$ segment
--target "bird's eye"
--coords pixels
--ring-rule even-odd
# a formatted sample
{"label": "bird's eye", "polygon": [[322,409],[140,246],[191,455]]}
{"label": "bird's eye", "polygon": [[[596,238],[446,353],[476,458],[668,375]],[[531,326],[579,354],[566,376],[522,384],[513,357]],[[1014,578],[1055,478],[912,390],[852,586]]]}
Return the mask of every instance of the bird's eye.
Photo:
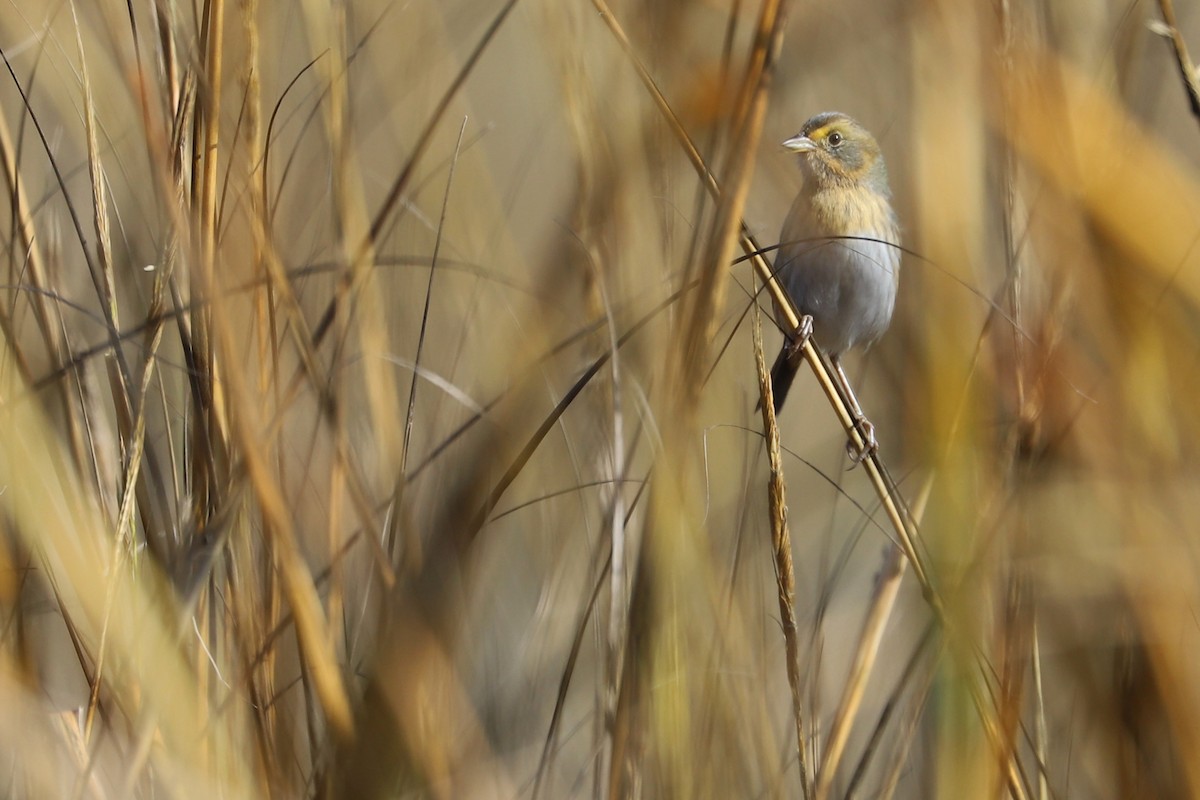
{"label": "bird's eye", "polygon": [[832,147],[836,147],[843,143],[844,137],[840,132],[834,131],[828,135],[827,140]]}

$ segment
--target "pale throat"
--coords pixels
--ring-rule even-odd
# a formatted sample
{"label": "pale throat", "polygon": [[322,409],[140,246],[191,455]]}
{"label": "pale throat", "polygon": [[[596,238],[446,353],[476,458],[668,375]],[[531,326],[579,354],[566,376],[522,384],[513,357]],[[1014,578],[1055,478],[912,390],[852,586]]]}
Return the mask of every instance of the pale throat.
{"label": "pale throat", "polygon": [[862,236],[894,242],[897,237],[896,225],[889,198],[886,194],[859,184],[854,186],[835,185],[818,190],[812,197],[812,209],[821,227],[830,234],[844,236]]}

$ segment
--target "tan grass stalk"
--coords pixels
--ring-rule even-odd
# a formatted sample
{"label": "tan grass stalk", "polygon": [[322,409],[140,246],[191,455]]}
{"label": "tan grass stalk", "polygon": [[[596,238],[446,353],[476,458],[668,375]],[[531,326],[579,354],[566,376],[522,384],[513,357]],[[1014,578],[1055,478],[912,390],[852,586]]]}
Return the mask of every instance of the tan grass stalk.
{"label": "tan grass stalk", "polygon": [[[66,359],[60,324],[55,319],[56,313],[49,297],[41,291],[49,289],[44,258],[27,193],[27,188],[17,168],[17,156],[7,118],[0,114],[0,162],[15,223],[15,237],[20,246],[26,279],[35,290],[29,294],[29,302],[42,339],[57,364]],[[7,344],[13,354],[24,381],[31,384],[32,379],[26,357],[18,342],[12,338],[12,322],[6,310],[2,310],[0,317],[4,324]],[[16,272],[10,272],[10,277],[15,278]]]}
{"label": "tan grass stalk", "polygon": [[1031,659],[1035,709],[1035,729],[1034,747],[1037,760],[1038,782],[1038,800],[1049,800],[1050,795],[1047,771],[1048,735],[1046,718],[1039,628],[1035,609],[1032,616]]}
{"label": "tan grass stalk", "polygon": [[[794,600],[795,594],[795,577],[792,559],[792,545],[787,518],[786,487],[784,480],[779,429],[775,415],[772,386],[763,347],[760,309],[755,303],[752,322],[753,347],[762,401],[760,405],[766,439],[769,470],[768,495],[778,601],[785,642],[786,671],[791,695],[802,795],[807,798],[811,795],[807,754],[807,737],[805,732],[799,659],[799,647]],[[818,784],[818,798],[822,795]]]}
{"label": "tan grass stalk", "polygon": [[212,270],[216,244],[216,202],[218,183],[217,173],[221,151],[220,126],[224,56],[224,0],[205,0],[205,16],[207,23],[205,30],[205,53],[203,87],[203,123],[199,153],[201,172],[198,208],[201,262],[205,270]]}
{"label": "tan grass stalk", "polygon": [[815,796],[817,800],[825,800],[829,797],[838,766],[845,750],[853,723],[864,696],[868,680],[875,663],[886,627],[891,615],[908,560],[899,546],[892,544],[888,549],[887,556],[876,585],[875,594],[860,633],[859,643],[825,747],[817,779]]}
{"label": "tan grass stalk", "polygon": [[1200,121],[1200,76],[1189,54],[1187,46],[1177,24],[1172,0],[1158,0],[1158,6],[1166,30],[1159,31],[1170,40],[1192,114]]}
{"label": "tan grass stalk", "polygon": [[85,718],[83,737],[85,741],[90,741],[103,678],[109,627],[118,582],[126,579],[126,558],[132,558],[136,547],[136,537],[133,526],[136,492],[142,465],[145,440],[145,400],[154,374],[154,356],[162,339],[162,328],[158,327],[150,347],[150,355],[143,373],[137,405],[138,412],[130,439],[126,444],[130,451],[127,457],[121,497],[121,503],[112,538],[112,551],[110,558],[113,567],[106,593],[100,637],[95,656],[95,671]]}
{"label": "tan grass stalk", "polygon": [[[204,0],[201,45],[203,53],[202,70],[197,78],[198,87],[192,120],[191,163],[184,166],[181,177],[190,176],[193,218],[189,236],[195,259],[189,274],[191,281],[190,294],[207,300],[216,296],[217,218],[218,172],[221,154],[220,120],[224,71],[224,0]],[[212,339],[212,304],[193,314],[184,334],[194,355],[199,402],[192,412],[193,491],[198,523],[202,522],[216,502],[224,479],[222,457],[229,440],[230,425],[225,387],[218,377],[221,373]],[[181,304],[176,291],[176,304]]]}
{"label": "tan grass stalk", "polygon": [[[926,671],[925,680],[919,690],[913,693],[908,712],[903,721],[902,728],[897,737],[898,741],[883,779],[878,784],[877,796],[882,800],[890,800],[895,794],[904,773],[909,767],[909,759],[913,744],[918,737],[919,727],[936,675],[936,670],[931,668]],[[944,651],[943,643],[939,642],[933,646],[935,651],[934,662]]]}
{"label": "tan grass stalk", "polygon": [[[84,93],[84,118],[87,147],[87,160],[93,207],[93,226],[96,236],[96,249],[101,279],[98,287],[100,300],[106,309],[106,317],[115,330],[120,330],[120,322],[116,282],[113,270],[112,253],[107,195],[97,135],[96,111],[91,78],[84,49],[81,30],[73,1],[71,7],[74,17],[76,40],[80,62],[80,71]],[[119,402],[127,402],[127,396],[117,398]],[[124,393],[132,391],[132,387],[126,387]]]}
{"label": "tan grass stalk", "polygon": [[[344,3],[330,4],[324,0],[306,0],[302,3],[309,37],[314,53],[330,53],[316,63],[328,88],[325,119],[332,159],[333,196],[341,254],[345,271],[344,282],[350,289],[355,307],[354,330],[367,363],[379,364],[389,353],[389,327],[375,271],[378,232],[372,229],[367,209],[365,191],[360,180],[363,171],[358,161],[349,118],[349,62],[346,50],[346,19]],[[401,405],[393,370],[368,368],[362,371],[368,406],[378,444],[381,474],[390,475],[399,472],[405,427],[397,423],[397,410]],[[343,336],[350,333],[350,317],[343,313],[339,319]]]}
{"label": "tan grass stalk", "polygon": [[[891,616],[908,561],[901,547],[891,542],[876,584],[875,593],[865,618],[852,664],[825,748],[817,778],[816,799],[823,800],[828,797],[854,721],[863,698],[869,678],[875,664],[887,623]],[[926,481],[913,510],[914,525],[920,520],[934,483],[931,479]]]}
{"label": "tan grass stalk", "polygon": [[[212,381],[214,393],[223,384],[222,396],[237,399],[236,413],[218,416],[229,423],[241,446],[242,467],[255,493],[283,585],[283,591],[292,610],[301,650],[318,698],[333,731],[340,736],[350,736],[354,728],[349,698],[342,680],[325,613],[297,541],[290,510],[268,461],[270,430],[261,423],[255,393],[249,391],[240,372],[241,353],[222,304],[210,304],[206,316],[212,325],[192,329],[210,343],[230,367],[220,371],[220,381]],[[208,298],[221,296],[214,271],[216,170],[218,161],[220,84],[222,71],[223,0],[211,0],[206,7],[207,54],[205,79],[206,99],[202,139],[206,143],[199,197],[201,268],[195,274],[202,296]],[[351,481],[351,495],[356,508],[361,510],[361,495]],[[266,243],[267,237],[260,232],[259,243]]]}
{"label": "tan grass stalk", "polygon": [[[266,463],[252,413],[248,407],[250,395],[242,391],[241,380],[234,369],[225,377],[230,385],[231,396],[244,398],[245,405],[232,417],[242,448],[247,475],[254,487],[261,511],[266,532],[270,535],[286,595],[293,612],[302,651],[313,676],[315,689],[331,726],[339,735],[348,736],[353,732],[352,713],[328,630],[328,624],[312,579],[299,549],[288,506]],[[236,346],[227,334],[220,333],[220,344],[233,363]],[[215,329],[221,333],[226,326],[218,324]]]}

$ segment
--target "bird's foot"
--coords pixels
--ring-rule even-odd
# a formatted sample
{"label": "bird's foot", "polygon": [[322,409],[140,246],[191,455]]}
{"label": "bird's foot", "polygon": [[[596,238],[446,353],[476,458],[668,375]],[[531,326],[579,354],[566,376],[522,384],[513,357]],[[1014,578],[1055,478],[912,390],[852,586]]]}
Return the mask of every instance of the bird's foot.
{"label": "bird's foot", "polygon": [[862,438],[861,448],[852,437],[847,441],[846,451],[851,463],[850,470],[857,466],[877,452],[878,448],[878,442],[876,438],[874,424],[864,417],[860,417],[855,420],[855,424]]}
{"label": "bird's foot", "polygon": [[811,316],[806,314],[799,318],[798,325],[786,342],[787,358],[790,363],[795,363],[799,360],[802,349],[812,335],[813,329],[813,320]]}

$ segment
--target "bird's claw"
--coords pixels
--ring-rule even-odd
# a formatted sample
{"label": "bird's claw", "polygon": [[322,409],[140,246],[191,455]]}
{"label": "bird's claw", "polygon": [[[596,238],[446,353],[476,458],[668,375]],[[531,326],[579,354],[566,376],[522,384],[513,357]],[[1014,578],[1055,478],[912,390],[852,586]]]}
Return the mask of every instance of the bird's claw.
{"label": "bird's claw", "polygon": [[860,417],[855,422],[862,438],[862,447],[858,446],[853,437],[846,442],[846,451],[851,463],[850,470],[860,464],[878,451],[878,442],[875,435],[874,425],[864,417]]}
{"label": "bird's claw", "polygon": [[813,329],[813,318],[807,314],[800,317],[796,328],[788,339],[786,344],[788,361],[794,363],[798,360],[804,345],[812,335]]}

